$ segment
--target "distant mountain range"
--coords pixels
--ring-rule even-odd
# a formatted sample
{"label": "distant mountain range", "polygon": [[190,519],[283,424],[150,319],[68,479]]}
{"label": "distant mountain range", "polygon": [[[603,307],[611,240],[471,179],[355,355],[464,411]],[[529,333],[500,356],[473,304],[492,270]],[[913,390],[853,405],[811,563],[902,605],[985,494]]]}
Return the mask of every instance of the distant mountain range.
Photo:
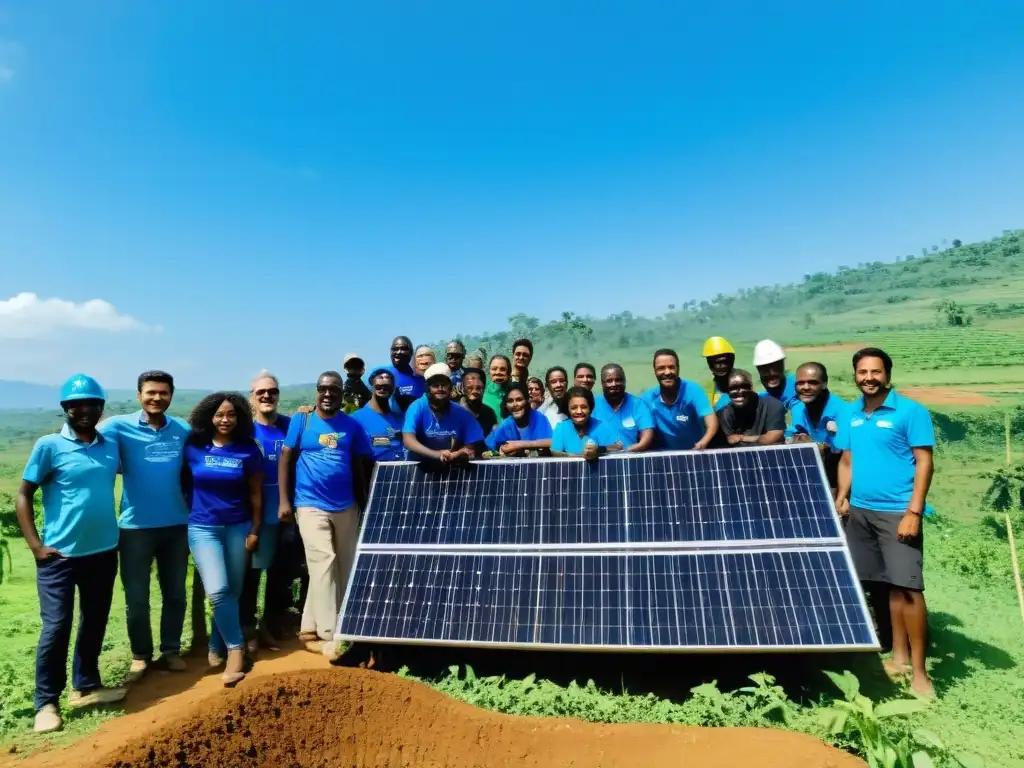
{"label": "distant mountain range", "polygon": [[[59,386],[47,385],[29,382],[0,379],[0,410],[18,410],[48,408],[59,410]],[[128,390],[108,390],[108,397],[112,402],[126,400],[134,397],[134,393]]]}

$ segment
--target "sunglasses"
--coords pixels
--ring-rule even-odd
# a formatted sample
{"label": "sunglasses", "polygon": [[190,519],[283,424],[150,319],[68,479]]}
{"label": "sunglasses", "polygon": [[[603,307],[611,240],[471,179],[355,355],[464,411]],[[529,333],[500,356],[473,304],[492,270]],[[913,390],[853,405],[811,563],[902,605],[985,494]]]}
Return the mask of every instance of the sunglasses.
{"label": "sunglasses", "polygon": [[319,385],[315,388],[318,394],[342,394],[342,388],[338,386],[334,385]]}
{"label": "sunglasses", "polygon": [[267,389],[259,389],[254,391],[254,395],[257,397],[262,397],[266,396],[277,397],[280,395],[280,390],[277,388],[269,388]]}
{"label": "sunglasses", "polygon": [[413,348],[405,346],[392,346],[390,352],[411,352]]}

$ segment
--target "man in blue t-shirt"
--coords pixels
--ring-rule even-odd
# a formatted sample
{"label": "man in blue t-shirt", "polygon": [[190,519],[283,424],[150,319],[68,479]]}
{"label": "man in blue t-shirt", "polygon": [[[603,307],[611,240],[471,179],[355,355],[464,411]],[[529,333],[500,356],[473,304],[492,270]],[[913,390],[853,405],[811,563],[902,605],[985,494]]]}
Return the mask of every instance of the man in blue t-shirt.
{"label": "man in blue t-shirt", "polygon": [[677,353],[671,349],[660,349],[654,353],[653,368],[660,385],[646,390],[640,397],[652,413],[655,435],[655,447],[665,450],[702,450],[708,447],[718,431],[718,419],[705,392],[698,383],[679,378],[679,362]]}
{"label": "man in blue t-shirt", "polygon": [[431,365],[425,372],[428,393],[410,405],[405,417],[403,428],[403,442],[411,458],[436,460],[444,464],[477,458],[481,454],[485,436],[476,418],[467,409],[456,403],[451,402],[452,388],[449,370],[445,363]]}
{"label": "man in blue t-shirt", "polygon": [[887,585],[892,626],[892,658],[883,662],[886,672],[895,679],[910,674],[912,690],[925,697],[935,696],[926,668],[927,610],[923,593],[923,519],[933,472],[934,431],[929,411],[891,388],[892,359],[882,349],[864,348],[853,355],[854,380],[863,395],[843,411],[835,441],[836,448],[843,452],[839,470],[836,504],[840,514],[848,516],[846,535],[854,565],[862,582]]}
{"label": "man in blue t-shirt", "polygon": [[626,379],[624,371],[620,365],[610,362],[601,368],[600,379],[603,395],[595,398],[593,417],[606,426],[616,429],[620,433],[625,452],[647,451],[654,446],[654,421],[649,407],[639,398],[626,392]]}
{"label": "man in blue t-shirt", "polygon": [[422,396],[425,391],[425,378],[416,373],[411,364],[413,352],[413,344],[407,336],[398,336],[392,342],[390,351],[392,364],[391,369],[395,382],[395,391],[394,400],[400,412],[404,413],[408,408],[410,404]]}
{"label": "man in blue t-shirt", "polygon": [[838,467],[841,454],[835,447],[835,438],[840,417],[847,404],[828,389],[828,371],[822,363],[809,362],[800,365],[795,372],[796,390],[799,399],[790,410],[791,422],[784,435],[788,443],[815,442],[819,447],[830,486],[835,492],[838,476]]}
{"label": "man in blue t-shirt", "polygon": [[[118,445],[95,429],[105,405],[105,393],[93,378],[79,374],[70,378],[61,388],[61,403],[66,419],[61,431],[38,439],[27,462],[15,501],[16,513],[21,532],[35,559],[42,630],[36,650],[35,698],[35,732],[51,732],[63,727],[58,704],[67,682],[67,658],[74,620],[76,589],[79,597],[80,617],[74,652],[73,689],[67,701],[72,709],[122,700],[125,690],[104,688],[100,679],[99,662],[111,605],[117,569],[118,529],[114,506],[114,486],[120,460]],[[43,537],[38,536],[32,499],[38,489],[42,489]]]}
{"label": "man in blue t-shirt", "polygon": [[[159,668],[179,672],[187,668],[180,657],[181,639],[186,609],[186,580],[189,551],[187,536],[188,511],[181,483],[184,445],[191,431],[186,421],[167,415],[174,393],[174,378],[164,371],[150,370],[139,375],[137,383],[139,411],[105,420],[98,428],[101,434],[119,445],[123,488],[120,505],[120,575],[125,594],[128,636],[133,658],[128,675],[128,682],[138,681],[153,663],[154,642],[151,624],[150,588],[153,565],[155,561],[161,597]],[[193,648],[203,640],[193,637]],[[203,616],[201,633],[205,635],[205,620]]]}
{"label": "man in blue t-shirt", "polygon": [[[358,508],[365,504],[374,454],[369,437],[360,424],[342,411],[343,383],[341,374],[328,370],[317,379],[316,410],[292,418],[278,462],[279,518],[282,522],[293,519],[297,521],[304,545],[309,576],[309,587],[301,618],[300,637],[309,649],[335,660],[341,654],[333,639],[338,614],[353,563],[358,532]],[[294,488],[294,495],[284,491]]]}
{"label": "man in blue t-shirt", "polygon": [[380,368],[370,373],[370,386],[373,399],[351,415],[364,429],[371,441],[375,461],[403,461],[407,456],[402,439],[403,417],[393,412],[390,407],[395,385],[392,372],[387,368]]}

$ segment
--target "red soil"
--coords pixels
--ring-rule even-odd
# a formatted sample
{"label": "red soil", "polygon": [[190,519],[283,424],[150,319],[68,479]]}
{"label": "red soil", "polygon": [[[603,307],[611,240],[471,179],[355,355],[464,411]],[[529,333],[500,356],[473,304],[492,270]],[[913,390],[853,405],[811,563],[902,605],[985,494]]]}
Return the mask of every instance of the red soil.
{"label": "red soil", "polygon": [[[804,735],[773,729],[698,728],[666,725],[601,725],[566,719],[517,717],[492,713],[449,698],[421,684],[384,673],[347,668],[251,675],[234,691],[217,690],[214,678],[177,696],[163,698],[149,708],[108,723],[94,736],[59,752],[40,753],[16,764],[28,768],[59,765],[80,768],[122,768],[198,766],[224,768],[326,768],[382,766],[513,766],[523,768],[692,765],[713,768],[756,765],[760,768],[864,768],[861,760]],[[322,666],[322,660],[307,654],[301,666]],[[289,658],[265,662],[278,668]],[[206,696],[195,696],[199,687],[206,689]]]}

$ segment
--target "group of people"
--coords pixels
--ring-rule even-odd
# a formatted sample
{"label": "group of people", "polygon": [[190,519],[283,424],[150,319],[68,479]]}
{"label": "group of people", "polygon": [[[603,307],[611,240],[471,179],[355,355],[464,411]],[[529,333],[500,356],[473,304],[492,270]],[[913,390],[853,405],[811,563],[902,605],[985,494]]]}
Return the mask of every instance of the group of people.
{"label": "group of people", "polygon": [[[877,621],[891,631],[892,657],[883,663],[891,677],[910,675],[915,692],[933,694],[924,661],[927,618],[923,594],[921,521],[932,474],[933,431],[929,411],[891,388],[892,361],[882,349],[864,348],[852,357],[853,376],[862,396],[848,404],[829,390],[826,366],[806,361],[789,374],[784,349],[767,338],[755,346],[753,361],[760,387],[749,372],[737,367],[733,345],[721,337],[708,338],[702,350],[710,375],[706,385],[681,378],[678,354],[661,348],[651,358],[656,385],[636,396],[628,392],[623,367],[615,364],[547,368],[542,378],[530,374],[534,345],[527,339],[516,340],[509,355],[469,355],[459,340],[447,344],[443,363],[402,335],[392,341],[389,364],[369,369],[355,353],[343,359],[344,374],[328,370],[317,378],[315,401],[290,417],[279,413],[280,382],[266,370],[255,377],[248,396],[220,391],[203,398],[186,421],[166,415],[174,394],[174,378],[161,370],[138,376],[139,411],[101,421],[106,397],[100,384],[86,375],[71,376],[60,392],[66,422],[59,432],[39,438],[29,458],[16,499],[18,522],[35,557],[43,629],[37,651],[35,707],[37,732],[59,729],[76,589],[80,597],[81,619],[74,654],[70,708],[119,701],[126,689],[103,687],[97,668],[118,568],[126,596],[128,633],[133,657],[128,682],[138,682],[151,668],[184,671],[181,653],[189,553],[194,560],[193,647],[208,639],[208,661],[231,687],[244,677],[252,655],[261,646],[271,647],[290,631],[289,616],[298,614],[298,635],[307,648],[335,660],[341,654],[333,639],[375,461],[414,460],[446,465],[491,457],[573,456],[593,460],[612,452],[736,448],[806,442],[819,445],[859,576],[874,599]],[[162,599],[158,657],[150,627],[149,582],[155,561]],[[33,496],[42,488],[43,535],[39,535],[33,513]],[[201,617],[204,593],[211,601],[214,616],[207,636]],[[115,475],[124,478],[118,516],[115,512]],[[263,571],[267,578],[262,613],[256,600]]]}

